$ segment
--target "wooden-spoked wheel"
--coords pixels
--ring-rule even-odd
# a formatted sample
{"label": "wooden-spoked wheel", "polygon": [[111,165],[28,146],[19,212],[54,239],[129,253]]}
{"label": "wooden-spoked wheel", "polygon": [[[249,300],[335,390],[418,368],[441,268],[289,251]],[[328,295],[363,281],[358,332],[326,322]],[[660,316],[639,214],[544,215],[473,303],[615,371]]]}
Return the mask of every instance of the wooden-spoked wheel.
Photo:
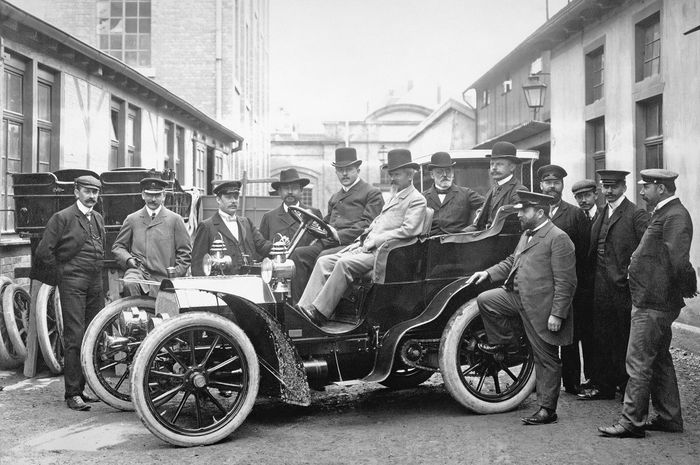
{"label": "wooden-spoked wheel", "polygon": [[64,356],[63,333],[63,324],[60,300],[58,287],[46,284],[42,284],[37,294],[37,301],[35,306],[36,312],[37,337],[45,363],[53,374],[59,374],[63,372]]}
{"label": "wooden-spoked wheel", "polygon": [[7,286],[2,294],[2,310],[5,326],[11,343],[16,353],[24,359],[27,354],[26,345],[27,333],[29,325],[29,313],[31,301],[31,297],[26,291],[16,284],[12,284]]}
{"label": "wooden-spoked wheel", "polygon": [[10,331],[5,323],[4,313],[5,313],[3,301],[6,292],[11,291],[11,287],[15,286],[10,279],[4,276],[0,276],[0,308],[0,313],[4,314],[0,316],[0,368],[11,369],[16,368],[23,363],[25,356],[18,351],[11,339]]}

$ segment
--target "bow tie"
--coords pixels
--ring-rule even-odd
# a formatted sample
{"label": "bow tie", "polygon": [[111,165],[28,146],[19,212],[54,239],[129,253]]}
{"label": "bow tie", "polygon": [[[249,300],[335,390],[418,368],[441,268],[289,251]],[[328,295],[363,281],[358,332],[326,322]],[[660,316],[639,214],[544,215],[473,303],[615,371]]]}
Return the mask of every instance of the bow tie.
{"label": "bow tie", "polygon": [[529,237],[533,236],[533,235],[537,232],[531,229],[527,229],[525,232],[525,235]]}
{"label": "bow tie", "polygon": [[440,195],[444,195],[448,193],[450,191],[449,187],[448,189],[440,189],[436,187],[435,188],[436,193]]}

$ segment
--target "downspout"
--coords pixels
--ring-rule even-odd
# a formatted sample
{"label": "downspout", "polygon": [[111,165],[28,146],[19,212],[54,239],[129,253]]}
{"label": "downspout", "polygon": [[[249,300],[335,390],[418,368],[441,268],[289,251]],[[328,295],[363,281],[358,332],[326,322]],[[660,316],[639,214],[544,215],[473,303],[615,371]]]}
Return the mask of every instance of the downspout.
{"label": "downspout", "polygon": [[222,122],[222,103],[223,93],[222,74],[223,24],[223,0],[216,0],[215,37],[215,81],[216,91],[215,114],[216,119],[218,122]]}

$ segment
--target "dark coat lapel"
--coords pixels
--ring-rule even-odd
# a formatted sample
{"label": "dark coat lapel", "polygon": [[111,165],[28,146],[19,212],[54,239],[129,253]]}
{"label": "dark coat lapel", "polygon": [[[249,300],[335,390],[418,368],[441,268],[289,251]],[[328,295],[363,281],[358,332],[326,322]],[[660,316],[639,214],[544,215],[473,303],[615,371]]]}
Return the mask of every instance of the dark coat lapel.
{"label": "dark coat lapel", "polygon": [[[292,217],[290,213],[289,213],[284,209],[283,205],[280,205],[277,209],[277,216],[280,221],[289,226],[293,226],[296,222]],[[298,205],[302,208],[306,208],[303,204]]]}

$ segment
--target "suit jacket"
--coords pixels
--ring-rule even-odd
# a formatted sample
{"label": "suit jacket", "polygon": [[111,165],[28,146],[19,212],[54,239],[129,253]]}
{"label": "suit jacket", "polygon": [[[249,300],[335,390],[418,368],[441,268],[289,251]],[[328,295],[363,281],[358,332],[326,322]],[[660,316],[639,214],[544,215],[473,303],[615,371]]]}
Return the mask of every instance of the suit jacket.
{"label": "suit jacket", "polygon": [[628,286],[628,267],[630,263],[630,258],[646,230],[649,219],[649,214],[625,198],[615,210],[610,218],[607,234],[604,238],[605,246],[604,258],[601,262],[597,257],[597,248],[603,220],[608,214],[608,205],[604,207],[596,217],[591,228],[590,244],[588,258],[597,267],[603,267],[608,279],[618,287],[626,290]]}
{"label": "suit jacket", "polygon": [[371,186],[361,179],[346,192],[342,189],[332,195],[328,203],[328,215],[323,219],[337,230],[341,245],[347,245],[353,242],[370,224],[379,213],[384,205],[383,197],[380,190]]}
{"label": "suit jacket", "polygon": [[129,258],[136,258],[141,262],[144,275],[147,279],[160,280],[167,278],[167,267],[176,267],[175,276],[185,276],[190,265],[191,257],[191,241],[182,217],[163,206],[157,216],[152,221],[145,207],[127,216],[112,247],[112,252],[120,266],[126,270]]}
{"label": "suit jacket", "polygon": [[632,254],[629,269],[629,279],[632,301],[636,307],[667,311],[677,311],[684,306],[680,282],[683,278],[683,272],[690,267],[689,254],[693,233],[692,220],[687,210],[678,199],[673,199],[655,212],[638,246]]}
{"label": "suit jacket", "polygon": [[362,245],[372,252],[389,240],[410,238],[420,235],[423,230],[426,213],[426,201],[422,194],[411,185],[395,195],[383,208],[381,212],[371,223],[361,236]]}
{"label": "suit jacket", "polygon": [[227,249],[227,254],[232,258],[233,274],[238,273],[244,263],[242,255],[246,254],[250,257],[250,261],[258,261],[269,254],[273,244],[264,237],[253,224],[251,220],[245,217],[236,216],[240,241],[236,240],[217,211],[214,215],[199,224],[196,230],[192,255],[192,276],[204,276],[202,264],[203,256],[209,252],[211,244],[221,234]]}
{"label": "suit jacket", "polygon": [[492,223],[498,209],[502,206],[515,204],[521,201],[517,192],[519,190],[528,190],[514,175],[510,180],[501,186],[497,185],[493,186],[488,192],[485,199],[484,205],[475,222],[476,227],[479,231],[488,228]]}
{"label": "suit jacket", "polygon": [[[539,336],[549,344],[561,346],[571,344],[573,339],[572,303],[577,283],[575,268],[575,253],[574,246],[568,235],[550,221],[536,232],[528,243],[528,237],[523,234],[513,254],[501,262],[486,270],[492,281],[505,280],[514,269],[515,271],[515,280],[521,299],[525,315],[532,324]],[[551,314],[564,320],[560,331],[552,332],[547,328],[548,319]]]}
{"label": "suit jacket", "polygon": [[444,201],[440,202],[439,196],[434,186],[426,190],[423,194],[426,199],[428,207],[432,208],[434,212],[430,234],[434,235],[461,232],[471,224],[475,211],[484,204],[484,197],[469,188],[458,186],[453,183],[445,196]]}
{"label": "suit jacket", "polygon": [[[45,230],[35,252],[35,258],[32,265],[31,278],[52,285],[58,284],[61,268],[78,254],[89,237],[89,227],[87,219],[78,207],[77,202],[54,214],[49,220]],[[106,237],[103,216],[98,212],[93,210],[92,214],[95,219],[103,245],[103,250],[106,246]]]}
{"label": "suit jacket", "polygon": [[[259,230],[263,237],[270,241],[274,241],[277,234],[281,234],[291,239],[299,228],[299,224],[284,208],[282,204],[279,207],[265,213],[261,220]],[[311,235],[307,233],[304,238],[300,241],[299,246],[305,246],[310,244],[313,239]],[[320,210],[300,204],[299,207],[311,210],[317,217],[322,218]]]}
{"label": "suit jacket", "polygon": [[586,272],[585,262],[588,254],[590,237],[590,231],[591,225],[584,212],[579,208],[562,200],[555,214],[550,218],[554,225],[565,232],[572,241],[575,247],[576,257],[576,268],[578,281],[581,282],[583,276]]}

